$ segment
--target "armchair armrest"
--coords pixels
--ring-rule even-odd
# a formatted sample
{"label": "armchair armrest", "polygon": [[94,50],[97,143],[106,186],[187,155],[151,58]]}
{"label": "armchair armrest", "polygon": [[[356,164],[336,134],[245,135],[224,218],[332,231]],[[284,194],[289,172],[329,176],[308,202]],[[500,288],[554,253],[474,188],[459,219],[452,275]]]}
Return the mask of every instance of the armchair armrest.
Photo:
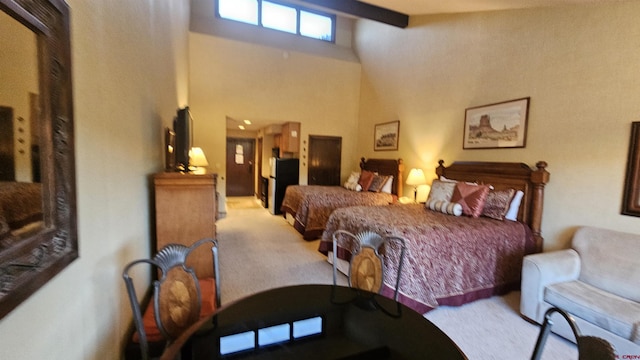
{"label": "armchair armrest", "polygon": [[521,291],[520,313],[524,316],[539,323],[543,320],[544,313],[546,309],[544,305],[544,291],[546,286],[556,283],[577,280],[580,273],[580,259],[578,253],[572,249],[561,250],[525,256],[523,261]]}

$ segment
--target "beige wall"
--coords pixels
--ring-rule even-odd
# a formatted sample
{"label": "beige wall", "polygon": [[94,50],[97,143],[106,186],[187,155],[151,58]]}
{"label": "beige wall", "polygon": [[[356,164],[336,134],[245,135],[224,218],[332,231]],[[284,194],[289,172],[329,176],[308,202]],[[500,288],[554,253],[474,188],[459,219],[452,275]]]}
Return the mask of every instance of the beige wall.
{"label": "beige wall", "polygon": [[163,164],[162,142],[164,126],[168,125],[177,107],[187,103],[188,2],[181,0],[94,1],[70,0],[75,121],[76,138],[77,198],[80,258],[0,321],[0,359],[119,359],[120,343],[131,320],[131,314],[121,273],[125,264],[131,260],[149,255],[151,223],[148,175],[161,169]]}
{"label": "beige wall", "polygon": [[[0,65],[2,80],[0,84],[0,106],[12,108],[13,112],[14,168],[16,181],[32,182],[31,159],[30,93],[38,95],[38,71],[36,39],[35,34],[29,29],[5,13],[0,12],[0,48],[5,56],[0,56]],[[22,117],[23,121],[17,119]]]}
{"label": "beige wall", "polygon": [[[116,359],[130,315],[120,271],[129,260],[149,255],[151,219],[148,175],[163,168],[163,128],[169,125],[177,107],[191,105],[195,120],[195,143],[203,147],[211,164],[224,170],[225,116],[230,115],[302,122],[302,139],[310,134],[343,136],[343,175],[356,166],[359,156],[404,157],[407,167],[434,168],[438,159],[459,160],[548,161],[552,179],[547,188],[543,229],[549,247],[563,246],[575,226],[587,224],[638,232],[638,218],[619,215],[631,120],[638,120],[640,104],[634,97],[640,90],[640,26],[635,19],[640,10],[639,2],[540,10],[511,11],[461,15],[419,17],[405,30],[364,21],[357,28],[355,41],[362,66],[347,55],[327,57],[303,51],[289,51],[289,58],[283,57],[283,49],[246,43],[198,33],[187,34],[189,7],[183,0],[90,1],[70,0],[76,132],[76,152],[80,258],[0,322],[0,359]],[[464,108],[525,96],[532,96],[527,148],[494,150],[461,150]],[[372,152],[373,124],[400,119],[400,151]]]}
{"label": "beige wall", "polygon": [[[232,40],[211,35],[192,32],[190,36],[190,104],[194,118],[194,141],[204,149],[210,164],[209,170],[220,174],[219,189],[221,196],[221,208],[224,212],[225,184],[226,117],[270,119],[275,123],[294,121],[301,122],[301,141],[308,141],[308,134],[342,136],[343,174],[349,174],[353,165],[347,160],[359,156],[356,150],[358,109],[360,78],[360,63],[325,57],[291,50],[285,51],[281,49]],[[307,167],[301,150],[300,182],[305,184],[307,180]]]}
{"label": "beige wall", "polygon": [[[636,20],[640,10],[640,1],[595,5],[412,18],[409,28],[403,30],[367,21],[359,21],[354,42],[362,63],[362,89],[358,151],[372,157],[372,132],[375,123],[401,120],[399,152],[384,154],[403,157],[407,168],[420,167],[432,175],[439,158],[449,163],[456,160],[478,160],[524,162],[532,166],[539,160],[548,161],[551,180],[547,186],[542,231],[546,239],[546,249],[566,246],[576,225],[592,225],[632,232],[640,232],[640,218],[620,215],[621,203],[631,122],[640,120],[640,104],[636,96],[640,91],[640,23]],[[531,96],[527,142],[525,149],[461,150],[465,108]]]}

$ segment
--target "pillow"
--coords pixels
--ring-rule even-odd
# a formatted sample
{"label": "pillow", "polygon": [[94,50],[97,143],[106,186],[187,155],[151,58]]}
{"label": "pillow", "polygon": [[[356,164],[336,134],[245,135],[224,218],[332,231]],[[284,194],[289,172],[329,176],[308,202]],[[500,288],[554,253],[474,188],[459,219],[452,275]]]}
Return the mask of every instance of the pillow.
{"label": "pillow", "polygon": [[347,182],[352,183],[357,183],[359,179],[361,174],[357,171],[352,171],[348,179],[347,178]]}
{"label": "pillow", "polygon": [[511,202],[508,210],[505,216],[505,219],[513,221],[517,221],[517,218],[519,210],[520,204],[524,194],[522,191],[518,190],[515,194],[512,201]]}
{"label": "pillow", "polygon": [[444,176],[440,176],[439,179],[441,181],[446,182],[455,183],[458,181],[451,179],[449,179]]}
{"label": "pillow", "polygon": [[343,186],[347,189],[357,191],[361,191],[362,187],[358,184],[358,181],[360,177],[360,172],[353,171]]}
{"label": "pillow", "polygon": [[345,186],[344,186],[346,189],[358,192],[362,191],[362,189],[361,185],[356,182],[357,183],[345,183]]}
{"label": "pillow", "polygon": [[443,181],[435,179],[437,180],[433,180],[427,201],[427,202],[435,200],[451,201],[451,197],[455,188],[456,184],[455,182]]}
{"label": "pillow", "polygon": [[462,210],[463,214],[474,217],[479,217],[482,212],[490,186],[484,185],[472,185],[462,182],[455,183],[456,184],[450,201],[458,203],[462,206]]}
{"label": "pillow", "polygon": [[387,181],[388,176],[382,175],[374,175],[373,181],[372,181],[368,191],[375,192],[380,192]]}
{"label": "pillow", "polygon": [[426,208],[436,211],[439,211],[445,214],[448,214],[456,216],[460,216],[462,213],[462,207],[460,204],[446,201],[442,200],[432,200],[425,203]]}
{"label": "pillow", "polygon": [[372,172],[365,170],[363,170],[359,178],[358,183],[362,188],[363,190],[365,189],[369,189],[370,186],[373,181],[375,174]]}
{"label": "pillow", "polygon": [[515,189],[507,189],[509,190],[490,191],[487,196],[483,210],[481,215],[487,217],[492,218],[498,220],[503,220],[508,210],[512,200],[515,193]]}
{"label": "pillow", "polygon": [[393,189],[392,190],[393,180],[394,177],[390,175],[387,180],[385,184],[383,186],[381,190],[381,192],[391,194]]}

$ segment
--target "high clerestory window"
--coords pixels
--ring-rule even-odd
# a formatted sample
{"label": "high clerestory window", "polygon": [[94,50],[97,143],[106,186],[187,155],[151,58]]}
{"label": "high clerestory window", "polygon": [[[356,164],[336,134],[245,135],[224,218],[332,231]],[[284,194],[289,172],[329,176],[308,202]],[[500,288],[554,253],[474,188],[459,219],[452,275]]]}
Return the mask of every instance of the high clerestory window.
{"label": "high clerestory window", "polygon": [[281,2],[262,0],[217,0],[217,15],[222,18],[246,23],[258,26],[331,42],[335,42],[335,15],[328,14],[294,5],[286,4]]}

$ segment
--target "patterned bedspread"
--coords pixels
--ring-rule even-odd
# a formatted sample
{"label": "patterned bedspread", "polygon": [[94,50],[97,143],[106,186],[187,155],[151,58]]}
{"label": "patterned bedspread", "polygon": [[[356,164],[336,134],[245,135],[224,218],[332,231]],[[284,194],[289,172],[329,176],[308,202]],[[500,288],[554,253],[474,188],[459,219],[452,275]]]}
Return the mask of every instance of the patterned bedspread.
{"label": "patterned bedspread", "polygon": [[[368,230],[384,235],[402,236],[406,242],[406,250],[400,285],[400,301],[419,312],[424,313],[440,305],[459,305],[519,288],[523,256],[534,251],[534,242],[530,230],[526,224],[510,221],[501,221],[485,218],[456,217],[425,209],[421,204],[368,207],[356,207],[337,209],[330,217],[320,243],[319,251],[325,254],[332,249],[332,235],[335,230],[342,229],[355,233]],[[394,261],[386,261],[385,288],[382,293],[389,296],[393,294],[392,284],[397,272],[397,249],[386,250],[385,257]],[[339,252],[339,257],[348,258]]]}
{"label": "patterned bedspread", "polygon": [[296,185],[287,187],[281,209],[284,214],[288,213],[294,216],[295,220],[294,227],[302,234],[304,239],[309,240],[316,239],[320,237],[331,214],[335,209],[353,206],[363,206],[386,205],[393,203],[395,196],[387,193],[366,192],[368,191],[359,192],[348,190],[339,186]]}
{"label": "patterned bedspread", "polygon": [[20,228],[25,225],[42,219],[42,185],[38,183],[8,182],[0,182],[0,215],[4,216],[5,220],[12,229]]}

